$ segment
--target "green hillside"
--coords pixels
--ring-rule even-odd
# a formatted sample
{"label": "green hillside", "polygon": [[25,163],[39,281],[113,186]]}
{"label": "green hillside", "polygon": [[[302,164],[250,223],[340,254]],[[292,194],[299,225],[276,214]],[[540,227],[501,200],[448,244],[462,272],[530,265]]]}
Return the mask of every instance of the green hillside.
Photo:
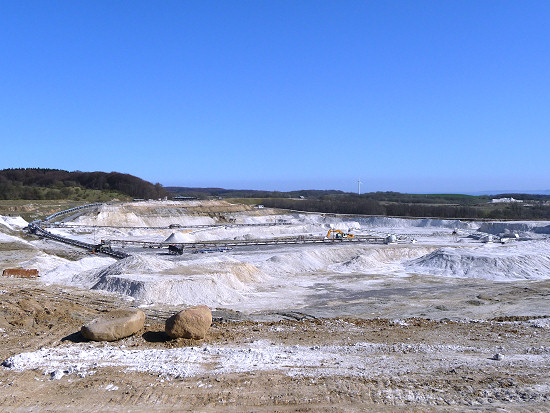
{"label": "green hillside", "polygon": [[51,200],[64,199],[80,201],[107,201],[115,198],[122,199],[140,198],[153,199],[166,196],[166,192],[160,184],[153,184],[131,175],[115,172],[93,172],[69,171],[54,169],[30,168],[20,168],[18,169],[8,169],[0,170],[0,199],[7,200]]}

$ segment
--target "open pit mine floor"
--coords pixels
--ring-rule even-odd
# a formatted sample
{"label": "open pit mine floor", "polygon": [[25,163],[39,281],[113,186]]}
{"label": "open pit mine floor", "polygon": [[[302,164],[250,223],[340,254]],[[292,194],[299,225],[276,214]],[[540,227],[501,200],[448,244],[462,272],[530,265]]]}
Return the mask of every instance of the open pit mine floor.
{"label": "open pit mine floor", "polygon": [[[550,222],[489,223],[373,217],[344,217],[262,210],[215,201],[182,203],[152,202],[99,205],[58,216],[47,231],[91,245],[102,239],[122,239],[152,243],[187,243],[223,240],[266,240],[283,237],[323,237],[330,228],[371,237],[395,236],[395,243],[388,245],[355,242],[314,245],[273,245],[236,247],[230,250],[193,252],[171,255],[166,248],[124,247],[127,258],[118,259],[25,233],[26,222],[18,217],[0,217],[0,263],[3,268],[38,269],[38,279],[0,277],[0,410],[12,412],[45,411],[177,412],[181,411],[290,412],[406,411],[411,412],[550,412]],[[137,306],[147,314],[144,328],[133,336],[114,342],[87,342],[79,333],[81,326],[112,309]],[[176,312],[199,303],[212,307],[214,321],[205,340],[170,339],[164,332],[164,320]]]}
{"label": "open pit mine floor", "polygon": [[114,343],[85,342],[78,332],[82,324],[102,313],[128,304],[120,297],[66,287],[44,286],[34,281],[2,278],[0,282],[2,306],[0,318],[2,344],[0,355],[5,367],[0,368],[0,401],[3,411],[211,411],[450,411],[527,411],[540,412],[550,409],[550,323],[548,318],[510,317],[505,320],[436,321],[421,318],[399,319],[368,319],[338,318],[291,320],[279,315],[279,321],[232,321],[236,316],[229,311],[214,311],[214,322],[207,339],[200,341],[170,338],[164,334],[164,320],[173,308],[144,309],[147,315],[145,328],[133,336]]}

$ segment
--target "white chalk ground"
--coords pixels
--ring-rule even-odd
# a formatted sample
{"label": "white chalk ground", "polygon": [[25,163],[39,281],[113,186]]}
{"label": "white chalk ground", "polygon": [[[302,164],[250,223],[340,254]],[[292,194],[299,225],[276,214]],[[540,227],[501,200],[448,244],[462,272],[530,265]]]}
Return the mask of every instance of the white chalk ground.
{"label": "white chalk ground", "polygon": [[[241,239],[265,239],[295,235],[322,236],[332,227],[357,234],[396,235],[400,241],[394,245],[349,244],[280,246],[235,248],[228,252],[171,256],[165,250],[132,248],[126,250],[133,255],[123,260],[93,255],[75,261],[45,253],[42,248],[44,241],[25,241],[20,231],[25,224],[20,218],[0,217],[0,247],[8,252],[0,256],[0,264],[39,269],[41,282],[104,290],[130,296],[136,306],[171,304],[183,306],[201,304],[251,313],[297,311],[317,316],[334,317],[342,316],[404,318],[416,316],[432,317],[479,318],[501,315],[505,284],[523,286],[550,279],[550,259],[549,222],[479,223],[429,219],[363,218],[350,219],[328,218],[318,214],[248,215],[244,212],[225,214],[239,224],[282,223],[291,224],[262,227],[219,226],[208,228],[173,229],[121,228],[125,226],[214,225],[217,219],[207,216],[188,215],[174,203],[168,212],[152,203],[147,215],[137,214],[131,207],[103,206],[99,213],[79,214],[64,227],[52,229],[55,233],[89,242],[110,239],[164,241],[170,237],[182,242]],[[206,364],[213,373],[277,369],[293,374],[339,374],[360,375],[380,369],[394,368],[400,373],[400,363],[380,363],[377,352],[391,352],[398,359],[408,351],[431,353],[435,351],[449,354],[438,359],[449,368],[464,362],[492,363],[474,348],[425,348],[421,345],[405,349],[379,348],[379,344],[363,343],[348,347],[331,348],[285,347],[261,341],[244,348],[216,347],[134,351],[119,347],[73,344],[15,356],[9,362],[16,369],[41,368],[58,375],[64,372],[91,372],[99,366],[125,366],[129,369],[178,376],[194,375],[203,372]],[[508,310],[514,314],[550,315],[550,303],[540,300],[534,308],[531,302],[509,304]],[[546,351],[538,355],[516,354],[505,362],[549,366],[549,355]],[[495,235],[521,232],[520,240],[504,244],[480,242],[480,229]],[[481,293],[491,299],[486,305],[464,306],[464,296]],[[96,227],[116,224],[119,228]],[[430,366],[421,364],[416,368],[424,369]],[[548,328],[543,319],[541,328]]]}
{"label": "white chalk ground", "polygon": [[[63,227],[49,229],[54,233],[88,242],[110,239],[186,242],[221,240],[266,239],[301,235],[322,237],[332,228],[354,233],[384,236],[394,233],[399,241],[396,245],[375,245],[364,243],[324,245],[294,245],[235,248],[231,251],[177,256],[168,255],[166,250],[134,248],[125,249],[133,256],[120,261],[102,256],[91,256],[75,261],[42,252],[44,241],[26,241],[16,235],[26,224],[21,218],[0,217],[0,243],[20,246],[32,250],[20,255],[19,266],[39,269],[42,282],[63,284],[124,294],[136,300],[136,305],[166,304],[181,305],[203,304],[248,312],[279,310],[316,309],[318,315],[354,315],[360,316],[385,315],[379,308],[373,311],[361,310],[361,301],[371,301],[374,296],[407,295],[431,285],[448,288],[462,278],[501,282],[516,282],[522,280],[544,280],[550,278],[550,222],[512,222],[482,223],[432,219],[409,219],[378,217],[339,218],[313,214],[259,214],[257,210],[225,213],[223,218],[241,226],[219,225],[214,215],[191,213],[188,208],[202,205],[197,201],[184,204],[155,202],[135,204],[104,205],[98,210],[80,212],[63,220]],[[481,243],[481,229],[495,235],[521,232],[520,240],[507,243]],[[204,225],[218,225],[205,228],[167,228],[175,224],[183,226]],[[406,317],[423,314],[410,311],[397,315]],[[242,224],[278,224],[273,226],[242,226]],[[352,307],[344,311],[346,302]],[[11,253],[9,263],[15,264]],[[59,249],[67,248],[59,243]]]}
{"label": "white chalk ground", "polygon": [[[393,345],[363,342],[347,346],[320,346],[280,345],[264,340],[258,340],[244,347],[218,346],[186,347],[182,348],[134,350],[120,346],[89,344],[76,344],[54,348],[47,348],[14,356],[4,362],[4,366],[20,371],[28,369],[41,369],[53,379],[59,379],[65,374],[77,374],[82,377],[94,373],[96,369],[104,367],[122,367],[130,371],[146,372],[161,375],[168,379],[182,377],[261,371],[281,371],[291,376],[352,376],[369,377],[385,375],[394,377],[405,374],[413,374],[455,368],[465,365],[475,365],[479,368],[493,368],[495,363],[492,359],[494,353],[485,349],[452,345],[398,344]],[[507,353],[505,360],[499,362],[500,367],[514,367],[546,368],[550,361],[550,348],[530,349],[531,354]],[[407,354],[414,354],[415,363],[410,363]]]}
{"label": "white chalk ground", "polygon": [[7,231],[13,231],[20,230],[27,226],[28,224],[24,219],[18,216],[17,217],[7,216],[0,216],[0,231],[4,232]]}

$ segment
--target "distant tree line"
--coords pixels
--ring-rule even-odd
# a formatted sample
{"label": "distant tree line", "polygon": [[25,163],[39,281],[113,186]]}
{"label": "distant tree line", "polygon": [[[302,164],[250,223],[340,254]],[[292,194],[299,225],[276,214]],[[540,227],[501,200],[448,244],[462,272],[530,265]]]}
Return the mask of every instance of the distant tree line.
{"label": "distant tree line", "polygon": [[400,202],[381,202],[373,199],[349,196],[345,197],[318,199],[308,199],[300,200],[284,198],[267,198],[262,200],[263,205],[267,207],[289,209],[302,211],[347,214],[418,217],[455,218],[488,219],[550,219],[550,206],[540,201],[526,206],[519,203],[515,203],[490,207],[486,204],[473,206],[469,205],[440,204],[436,205]]}
{"label": "distant tree line", "polygon": [[262,200],[264,206],[268,207],[290,209],[313,212],[372,215],[393,216],[430,217],[455,218],[465,217],[480,218],[480,212],[475,208],[466,206],[444,205],[433,205],[409,203],[383,203],[373,199],[354,197],[342,197],[337,199],[307,199],[303,200],[285,199],[268,199]]}
{"label": "distant tree line", "polygon": [[204,199],[212,197],[233,198],[298,198],[302,196],[309,198],[316,198],[327,195],[345,194],[345,192],[336,190],[304,190],[284,192],[278,191],[252,190],[213,188],[174,187],[165,187],[165,189],[175,196],[183,196],[196,197],[200,199]]}
{"label": "distant tree line", "polygon": [[68,199],[84,190],[108,191],[114,194],[119,193],[135,198],[157,198],[166,196],[168,192],[159,184],[153,184],[131,175],[115,172],[87,172],[75,171],[71,172],[63,170],[38,168],[20,168],[18,169],[8,169],[0,170],[0,199],[27,199],[31,200],[46,199]]}
{"label": "distant tree line", "polygon": [[386,192],[379,192],[367,193],[360,196],[367,198],[383,202],[413,203],[432,204],[451,204],[470,205],[477,204],[481,202],[486,202],[491,198],[487,196],[475,196],[459,194],[411,194],[388,191]]}
{"label": "distant tree line", "polygon": [[[545,204],[550,200],[550,195],[506,194],[476,196],[460,194],[409,194],[389,191],[358,194],[332,190],[305,190],[285,192],[274,191],[240,190],[213,188],[167,187],[166,189],[175,195],[196,197],[203,200],[212,197],[233,198],[249,198],[260,199],[263,206],[270,207],[315,212],[394,216],[487,219],[550,219],[550,205]],[[522,203],[498,204],[490,204],[491,198],[511,198],[526,201]]]}

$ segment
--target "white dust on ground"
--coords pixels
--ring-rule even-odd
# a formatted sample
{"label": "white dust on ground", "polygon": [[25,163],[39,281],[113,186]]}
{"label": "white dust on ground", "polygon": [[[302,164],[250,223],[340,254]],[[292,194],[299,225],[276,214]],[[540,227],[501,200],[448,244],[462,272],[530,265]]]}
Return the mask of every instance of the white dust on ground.
{"label": "white dust on ground", "polygon": [[[226,253],[210,254],[190,254],[184,259],[151,255],[134,255],[119,261],[111,261],[106,267],[99,267],[100,262],[90,259],[86,270],[68,280],[68,272],[61,266],[47,272],[44,279],[51,281],[57,277],[69,284],[118,293],[130,296],[141,302],[186,305],[204,304],[215,307],[230,306],[235,309],[253,311],[287,307],[293,304],[306,304],[303,300],[311,293],[310,288],[312,284],[325,280],[326,273],[359,273],[364,272],[404,276],[401,261],[428,253],[432,249],[424,247],[412,248],[405,246],[336,245],[332,246],[293,248],[266,252],[232,255]],[[99,266],[94,270],[90,270],[92,262]],[[359,284],[364,287],[364,282]]]}
{"label": "white dust on ground", "polygon": [[536,234],[550,234],[550,222],[546,221],[534,221],[530,222],[512,221],[505,222],[490,222],[482,223],[479,228],[479,231],[495,235],[516,233],[522,236],[531,237]]}
{"label": "white dust on ground", "polygon": [[14,248],[29,249],[35,249],[32,243],[21,238],[15,235],[11,235],[7,233],[0,232],[0,244],[3,244],[4,248],[7,248],[12,243]]}
{"label": "white dust on ground", "polygon": [[17,244],[22,248],[33,248],[31,243],[16,235],[29,224],[22,217],[2,216],[0,214],[0,244],[8,244],[12,243]]}
{"label": "white dust on ground", "polygon": [[[331,225],[344,231],[350,228],[372,233],[414,234],[418,244],[377,245],[349,244],[268,247],[264,249],[234,250],[228,253],[169,255],[160,251],[148,251],[120,260],[94,255],[72,261],[41,251],[41,242],[30,243],[21,238],[21,228],[5,217],[0,218],[0,245],[30,246],[17,260],[22,267],[40,269],[40,281],[115,292],[135,298],[137,304],[150,303],[193,305],[198,304],[250,311],[283,311],[293,306],[306,305],[320,293],[328,295],[327,301],[340,301],[346,310],[359,300],[355,294],[342,295],[342,290],[367,292],[371,289],[389,289],[423,277],[431,284],[434,277],[459,283],[461,278],[494,281],[505,280],[511,283],[532,280],[550,279],[550,242],[542,238],[506,244],[483,244],[467,235],[477,231],[477,224],[443,220],[414,220],[383,218],[338,219],[312,214],[294,214],[284,219],[291,225],[242,229],[231,227],[219,227],[186,233],[170,229],[153,232],[163,241],[173,233],[186,235],[186,239],[197,240],[201,238],[228,239],[232,237],[254,235],[265,237],[293,234],[324,234]],[[398,377],[457,369],[465,365],[487,370],[495,368],[494,354],[500,351],[498,345],[487,347],[414,343],[385,344],[365,342],[346,345],[300,346],[258,340],[237,346],[223,345],[158,349],[142,349],[99,343],[66,343],[11,357],[4,365],[15,370],[39,369],[55,380],[66,374],[90,375],[100,368],[112,366],[133,371],[152,373],[169,378],[261,371],[278,371],[291,376]],[[545,369],[550,363],[550,347],[526,348],[510,351],[498,365],[501,369]],[[129,212],[129,218],[117,222],[171,224],[170,217],[150,219]],[[149,237],[153,230],[115,229],[121,237]],[[515,231],[520,223],[503,223],[493,229],[497,234]],[[524,235],[536,235],[540,238],[545,224],[525,223],[530,229]],[[550,328],[549,319],[529,320],[525,325],[545,329]],[[112,220],[118,220],[122,212],[113,205],[104,208]],[[91,237],[80,229],[59,228],[66,235]],[[462,243],[455,243],[451,234],[455,228],[462,232]],[[394,310],[401,305],[401,298],[386,299]],[[210,217],[191,216],[188,222],[207,222]],[[0,263],[4,265],[14,258],[1,254]],[[80,215],[78,219],[94,223],[93,216]],[[262,223],[262,216],[253,216],[249,222]],[[283,219],[267,216],[263,222]],[[244,214],[240,213],[239,220],[246,221]]]}
{"label": "white dust on ground", "polygon": [[0,216],[0,231],[4,232],[9,231],[17,231],[22,229],[28,225],[28,222],[21,217],[17,216],[13,217],[13,216]]}
{"label": "white dust on ground", "polygon": [[239,302],[244,300],[243,292],[251,290],[253,286],[262,280],[262,275],[258,269],[250,264],[238,261],[229,256],[211,257],[187,261],[170,261],[153,256],[131,256],[104,268],[90,275],[96,283],[91,288],[125,294],[145,303],[181,304],[191,305],[204,304],[215,307]]}
{"label": "white dust on ground", "polygon": [[[475,366],[482,369],[494,366],[492,358],[496,349],[454,345],[402,343],[388,344],[361,342],[350,345],[305,346],[276,344],[267,340],[257,340],[247,345],[233,346],[214,346],[188,347],[169,349],[146,349],[134,350],[121,346],[90,344],[75,344],[18,354],[6,360],[4,366],[20,371],[30,369],[39,369],[55,378],[74,373],[84,376],[104,367],[121,367],[131,371],[147,372],[170,378],[262,371],[280,371],[290,376],[358,376],[362,377],[393,376],[451,369],[466,365]],[[532,368],[545,368],[550,361],[550,347],[545,347],[510,353],[498,364],[502,368],[528,366]]]}
{"label": "white dust on ground", "polygon": [[[196,229],[98,228],[68,227],[51,229],[56,233],[87,241],[113,237],[124,239],[147,239],[151,241],[190,242],[194,241],[266,238],[303,235],[324,236],[330,227],[357,233],[395,234],[415,238],[416,244],[381,245],[351,244],[286,246],[249,250],[235,250],[226,253],[169,255],[163,250],[143,251],[136,249],[131,257],[118,261],[108,257],[92,256],[73,261],[42,252],[38,242],[31,243],[7,232],[23,228],[25,221],[12,217],[0,217],[0,242],[20,243],[35,248],[32,258],[22,255],[18,262],[20,266],[39,269],[42,281],[103,290],[127,295],[140,302],[183,305],[206,304],[213,307],[224,307],[252,311],[303,306],[317,284],[331,285],[339,289],[333,280],[333,274],[351,275],[345,288],[354,289],[367,289],[383,277],[388,280],[416,275],[441,276],[456,278],[474,278],[488,280],[538,280],[550,278],[550,242],[543,239],[502,244],[484,244],[467,236],[475,233],[480,224],[453,220],[370,217],[339,218],[312,214],[275,214],[259,215],[257,211],[226,212],[223,219],[241,223],[279,223],[284,225],[257,227],[238,227],[227,225]],[[216,219],[179,208],[177,203],[152,202],[133,208],[132,204],[104,205],[97,211],[77,214],[69,224],[137,226],[200,225],[211,225]],[[547,222],[492,223],[492,233],[509,233],[520,228],[539,237]],[[461,235],[460,243],[454,243],[451,233],[457,229]],[[371,280],[367,275],[378,277]]]}
{"label": "white dust on ground", "polygon": [[427,255],[419,258],[408,263],[406,267],[409,272],[439,276],[467,278],[476,278],[499,281],[536,280],[550,279],[550,242],[546,240],[539,240],[504,245],[494,244],[483,244],[479,246],[466,248],[451,248],[447,247],[438,249]]}

